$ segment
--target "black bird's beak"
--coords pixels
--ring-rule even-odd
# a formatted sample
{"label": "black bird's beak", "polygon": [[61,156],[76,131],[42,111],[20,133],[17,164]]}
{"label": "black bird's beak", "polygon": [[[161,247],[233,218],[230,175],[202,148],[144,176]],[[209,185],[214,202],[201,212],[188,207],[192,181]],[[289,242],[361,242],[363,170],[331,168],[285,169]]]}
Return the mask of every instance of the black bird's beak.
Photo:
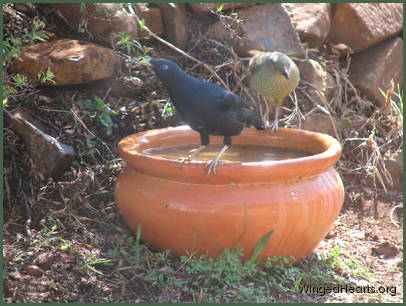
{"label": "black bird's beak", "polygon": [[141,61],[140,60],[139,64],[150,67],[152,67],[152,64],[150,63],[150,59],[145,59]]}

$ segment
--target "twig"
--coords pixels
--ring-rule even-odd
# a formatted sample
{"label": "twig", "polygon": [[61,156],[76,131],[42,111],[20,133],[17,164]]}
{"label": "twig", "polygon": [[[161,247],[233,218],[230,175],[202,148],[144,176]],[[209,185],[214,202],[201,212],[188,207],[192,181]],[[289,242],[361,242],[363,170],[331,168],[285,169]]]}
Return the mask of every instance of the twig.
{"label": "twig", "polygon": [[[131,6],[129,6],[129,8],[131,12],[135,17],[138,23],[149,35],[165,45],[186,57],[193,61],[197,62],[201,65],[218,79],[224,88],[225,87],[228,91],[232,91],[230,89],[222,79],[215,71],[211,66],[203,62],[188,54],[184,51],[174,45],[163,39],[154,33],[144,24],[142,24],[140,20],[133,10]],[[136,3],[137,7],[139,6]]]}

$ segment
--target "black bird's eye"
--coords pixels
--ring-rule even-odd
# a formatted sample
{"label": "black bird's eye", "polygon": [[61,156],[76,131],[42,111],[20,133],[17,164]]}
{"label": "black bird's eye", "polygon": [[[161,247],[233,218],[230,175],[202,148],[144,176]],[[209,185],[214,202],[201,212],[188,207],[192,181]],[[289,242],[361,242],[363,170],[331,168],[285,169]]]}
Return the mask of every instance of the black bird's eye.
{"label": "black bird's eye", "polygon": [[163,65],[162,64],[160,68],[162,69],[160,70],[166,70],[170,67],[168,65],[164,64]]}

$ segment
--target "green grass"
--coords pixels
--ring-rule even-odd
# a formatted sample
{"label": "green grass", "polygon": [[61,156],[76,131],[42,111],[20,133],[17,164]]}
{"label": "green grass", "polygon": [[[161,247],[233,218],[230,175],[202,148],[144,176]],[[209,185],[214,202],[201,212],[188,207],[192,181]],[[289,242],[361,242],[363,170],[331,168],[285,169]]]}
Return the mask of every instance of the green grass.
{"label": "green grass", "polygon": [[[101,262],[98,272],[103,271],[105,276],[116,286],[120,288],[137,288],[136,293],[149,295],[147,292],[159,292],[159,295],[148,297],[153,302],[176,302],[179,297],[182,301],[199,302],[276,302],[281,294],[294,295],[300,295],[301,286],[308,284],[319,286],[344,281],[336,278],[336,270],[342,268],[352,269],[351,262],[344,258],[342,253],[332,249],[330,257],[315,259],[313,255],[299,263],[293,265],[289,257],[273,257],[260,261],[252,259],[244,262],[242,259],[243,249],[239,248],[227,249],[216,259],[192,253],[179,257],[173,256],[169,250],[162,252],[153,252],[139,241],[141,231],[139,228],[138,235],[125,235],[119,240],[115,241],[107,253],[106,262]],[[362,273],[363,269],[358,269],[356,274]],[[87,273],[97,273],[90,270]]]}

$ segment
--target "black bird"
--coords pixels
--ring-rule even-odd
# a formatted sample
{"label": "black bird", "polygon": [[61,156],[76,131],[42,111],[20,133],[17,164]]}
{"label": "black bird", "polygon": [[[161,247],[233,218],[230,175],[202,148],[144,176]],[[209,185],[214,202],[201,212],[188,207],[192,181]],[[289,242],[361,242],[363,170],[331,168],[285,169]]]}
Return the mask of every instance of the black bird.
{"label": "black bird", "polygon": [[181,161],[189,161],[208,145],[210,135],[219,136],[224,136],[224,146],[215,158],[207,163],[208,171],[208,176],[212,171],[216,174],[216,168],[223,153],[230,147],[232,142],[231,137],[239,135],[245,126],[253,125],[260,130],[264,129],[262,119],[244,103],[239,96],[215,84],[200,80],[186,73],[173,61],[166,59],[147,59],[139,63],[151,67],[158,77],[164,84],[169,94],[171,100],[181,117],[191,128],[200,134],[201,142],[201,146],[191,151],[189,156]]}

